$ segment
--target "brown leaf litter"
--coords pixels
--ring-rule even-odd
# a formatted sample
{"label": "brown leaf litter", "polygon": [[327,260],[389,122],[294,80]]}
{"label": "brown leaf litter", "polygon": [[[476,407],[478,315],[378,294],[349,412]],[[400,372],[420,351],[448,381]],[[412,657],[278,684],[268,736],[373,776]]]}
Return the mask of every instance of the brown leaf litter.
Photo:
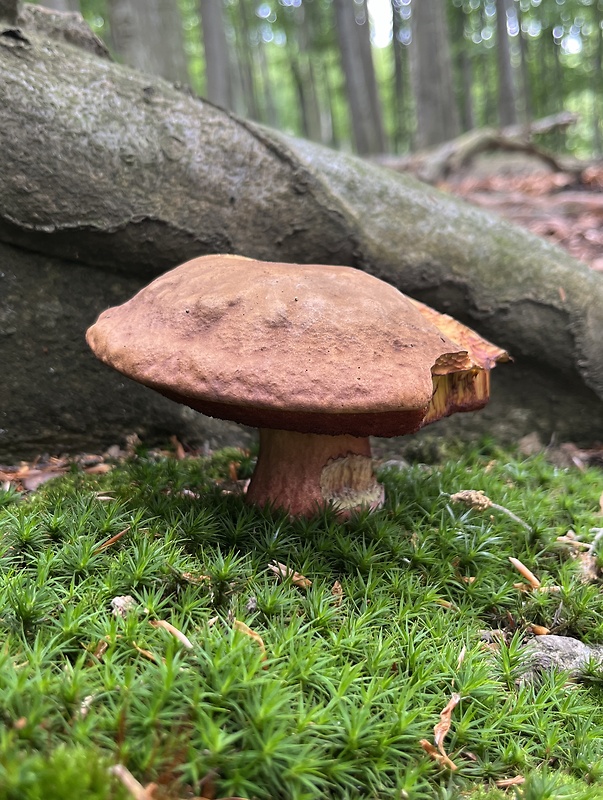
{"label": "brown leaf litter", "polygon": [[456,764],[450,759],[445,750],[444,745],[444,741],[451,725],[452,712],[461,700],[460,694],[454,692],[449,701],[440,714],[440,720],[434,727],[434,741],[435,745],[430,743],[428,740],[422,739],[419,743],[424,751],[441,765],[453,771],[457,770]]}

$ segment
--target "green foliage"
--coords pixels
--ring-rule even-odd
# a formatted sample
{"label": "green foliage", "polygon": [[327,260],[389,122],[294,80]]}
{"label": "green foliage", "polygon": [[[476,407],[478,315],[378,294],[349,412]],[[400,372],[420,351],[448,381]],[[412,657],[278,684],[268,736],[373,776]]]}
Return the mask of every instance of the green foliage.
{"label": "green foliage", "polygon": [[[219,481],[229,476],[233,460],[249,471],[251,457],[232,449],[205,460],[160,458],[144,452],[100,479],[71,474],[24,498],[12,493],[0,509],[0,798],[100,799],[125,796],[107,772],[110,764],[123,763],[142,783],[157,781],[170,798],[202,793],[202,779],[213,774],[218,795],[262,798],[443,797],[500,798],[493,782],[519,774],[528,777],[517,798],[591,797],[603,774],[603,750],[600,672],[594,667],[581,685],[554,673],[526,682],[524,648],[532,622],[592,642],[603,642],[603,596],[596,586],[581,583],[577,566],[555,540],[571,528],[586,541],[596,521],[602,473],[558,470],[539,457],[520,461],[487,442],[479,450],[460,450],[444,464],[383,471],[388,500],[385,509],[342,522],[330,510],[310,520],[289,520],[283,513],[247,507],[240,496],[222,493]],[[453,692],[461,694],[444,746],[459,770],[450,773],[428,757],[419,741],[433,741],[433,729]],[[450,503],[450,494],[468,488],[482,491],[529,523],[531,531],[497,511],[485,514]],[[520,593],[509,555],[519,559],[558,592]],[[305,591],[290,578],[280,581],[267,566],[275,559],[313,581]],[[483,630],[504,629],[505,639],[495,652],[484,645]],[[156,621],[165,620],[189,638],[192,649],[186,647]],[[127,594],[133,599],[130,609],[116,615],[111,600]]]}
{"label": "green foliage", "polygon": [[[234,72],[244,63],[251,65],[254,103],[241,90],[239,77],[235,81],[235,111],[296,135],[310,136],[336,147],[351,148],[348,108],[332,0],[266,0],[248,5],[243,24],[242,0],[223,0],[224,25]],[[567,149],[582,157],[600,153],[603,143],[601,98],[603,87],[601,75],[603,5],[597,0],[557,0],[553,2],[518,0],[507,5],[508,40],[513,66],[517,110],[522,119],[542,117],[565,109],[577,112],[581,119],[566,134],[552,133],[542,144],[555,149]],[[498,78],[496,23],[496,4],[491,0],[447,0],[455,85],[458,105],[465,127],[498,126],[497,102]],[[415,124],[409,64],[412,36],[410,0],[370,3],[374,62],[390,149],[403,152],[411,148]],[[201,18],[197,0],[176,0],[180,10],[192,89],[203,96],[206,81]],[[105,0],[80,0],[80,9],[93,30],[111,46],[111,5]],[[301,75],[307,91],[315,94],[322,121],[320,131],[309,130],[303,107],[305,101],[294,74]],[[358,24],[366,24],[362,3],[356,3]],[[396,57],[402,66],[397,85],[394,75]],[[467,119],[469,94],[472,119]]]}

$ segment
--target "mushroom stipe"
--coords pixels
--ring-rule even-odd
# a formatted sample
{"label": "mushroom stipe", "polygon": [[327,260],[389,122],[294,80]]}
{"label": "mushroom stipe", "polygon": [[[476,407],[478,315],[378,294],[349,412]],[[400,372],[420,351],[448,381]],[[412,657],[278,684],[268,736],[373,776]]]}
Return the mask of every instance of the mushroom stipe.
{"label": "mushroom stipe", "polygon": [[390,437],[407,434],[454,412],[482,409],[490,397],[489,371],[498,363],[509,359],[508,354],[457,321],[403,295],[391,285],[350,267],[269,263],[232,255],[212,255],[194,259],[160,276],[123,305],[105,310],[87,333],[87,342],[100,360],[129,377],[204,414],[261,428],[259,459],[247,493],[248,502],[285,509],[292,515],[311,515],[326,505],[333,505],[343,514],[364,507],[377,508],[383,501],[383,491],[373,475],[369,435]]}

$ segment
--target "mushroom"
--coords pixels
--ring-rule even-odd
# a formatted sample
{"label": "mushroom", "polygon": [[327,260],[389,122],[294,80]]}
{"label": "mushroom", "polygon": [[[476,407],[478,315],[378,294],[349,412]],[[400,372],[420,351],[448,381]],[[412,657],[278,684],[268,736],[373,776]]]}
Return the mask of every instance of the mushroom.
{"label": "mushroom", "polygon": [[285,508],[291,515],[309,515],[331,502],[343,513],[364,506],[379,506],[384,492],[374,475],[369,436],[391,437],[416,432],[424,425],[458,411],[471,411],[483,407],[489,399],[489,371],[497,362],[509,359],[505,352],[455,320],[407,297],[389,284],[351,267],[268,263],[232,255],[210,255],[190,261],[160,276],[123,305],[105,310],[87,333],[87,342],[100,360],[139,382],[204,414],[260,428],[259,458],[246,496],[251,503]]}

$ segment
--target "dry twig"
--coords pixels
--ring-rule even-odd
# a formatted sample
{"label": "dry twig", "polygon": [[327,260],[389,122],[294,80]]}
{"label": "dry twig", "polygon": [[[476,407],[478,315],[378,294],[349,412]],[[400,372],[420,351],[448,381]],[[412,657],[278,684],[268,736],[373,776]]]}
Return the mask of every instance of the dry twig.
{"label": "dry twig", "polygon": [[505,514],[511,519],[521,525],[527,530],[532,532],[532,528],[521,518],[505,507],[495,503],[486,496],[483,491],[469,490],[462,490],[449,496],[452,503],[462,503],[476,510],[481,511],[492,509]]}

